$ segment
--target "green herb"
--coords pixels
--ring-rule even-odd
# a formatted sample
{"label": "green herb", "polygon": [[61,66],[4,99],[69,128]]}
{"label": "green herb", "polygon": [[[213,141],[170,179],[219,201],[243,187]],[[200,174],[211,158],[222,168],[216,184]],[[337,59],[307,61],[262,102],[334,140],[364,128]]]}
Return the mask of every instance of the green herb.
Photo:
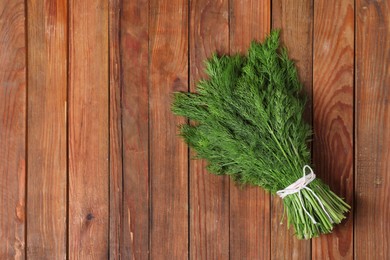
{"label": "green herb", "polygon": [[[197,153],[197,158],[205,158],[208,163],[207,169],[212,173],[220,175],[230,175],[237,183],[260,186],[272,194],[284,189],[302,177],[302,170],[305,165],[310,163],[310,150],[307,143],[311,135],[311,128],[302,117],[306,101],[301,92],[302,87],[294,64],[288,57],[286,49],[279,49],[279,31],[272,31],[263,43],[252,42],[247,55],[218,56],[214,55],[206,62],[206,71],[209,77],[197,84],[197,93],[175,93],[172,110],[175,114],[187,117],[195,123],[180,126],[180,134],[184,139]],[[293,225],[298,238],[308,239],[323,233],[331,232],[335,223],[340,223],[350,206],[336,195],[320,179],[316,179],[307,186],[314,192],[304,189],[299,192],[286,196],[283,201],[289,225]],[[313,224],[309,214],[318,222]]]}

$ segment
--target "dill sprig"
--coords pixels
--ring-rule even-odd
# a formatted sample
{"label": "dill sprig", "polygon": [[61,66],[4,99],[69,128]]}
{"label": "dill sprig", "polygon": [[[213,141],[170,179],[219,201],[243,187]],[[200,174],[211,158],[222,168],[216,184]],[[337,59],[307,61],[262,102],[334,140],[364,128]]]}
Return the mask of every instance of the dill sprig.
{"label": "dill sprig", "polygon": [[[180,134],[184,139],[197,153],[196,158],[206,159],[208,163],[207,170],[214,174],[231,176],[236,182],[242,185],[246,184],[259,186],[275,195],[278,190],[282,190],[301,177],[303,165],[310,164],[310,152],[308,142],[312,134],[311,126],[305,122],[302,115],[305,107],[305,99],[294,63],[288,57],[287,50],[279,47],[279,31],[273,30],[263,43],[252,42],[246,55],[219,56],[214,55],[205,62],[208,78],[197,82],[197,93],[178,92],[174,94],[172,110],[175,114],[186,117],[195,123],[180,125]],[[298,238],[311,238],[323,233],[331,232],[335,223],[340,223],[350,206],[336,195],[321,180],[317,179],[308,185],[319,198],[322,205],[318,201],[313,194],[305,189],[301,190],[302,203],[298,193],[287,196],[283,200],[288,222],[293,225]],[[302,204],[318,223],[315,224],[304,211]],[[330,216],[331,221],[320,206],[323,205]]]}

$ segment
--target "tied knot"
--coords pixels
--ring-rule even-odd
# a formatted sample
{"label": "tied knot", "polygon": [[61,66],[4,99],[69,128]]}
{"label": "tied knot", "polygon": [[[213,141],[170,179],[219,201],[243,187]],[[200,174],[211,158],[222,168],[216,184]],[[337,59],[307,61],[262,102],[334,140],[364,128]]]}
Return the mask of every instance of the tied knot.
{"label": "tied knot", "polygon": [[[302,189],[306,189],[306,190],[310,191],[317,200],[323,210],[331,222],[332,223],[334,222],[333,221],[329,214],[326,210],[323,204],[320,199],[315,193],[313,190],[308,187],[307,187],[316,177],[312,169],[309,165],[305,165],[303,168],[303,177],[302,177],[284,189],[282,190],[277,191],[276,194],[283,199],[287,196],[297,193],[299,193],[299,196],[300,202],[304,211],[309,217],[312,221],[313,224],[317,224],[316,220],[314,218],[307,210],[304,205],[301,192]],[[309,169],[310,171],[307,175],[306,173],[306,169]]]}
{"label": "tied knot", "polygon": [[[303,177],[302,177],[284,189],[282,190],[277,191],[277,195],[283,199],[287,196],[299,192],[303,189],[307,187],[307,185],[311,183],[316,177],[316,176],[310,166],[306,165],[303,168]],[[308,168],[310,169],[310,173],[306,175],[306,168]]]}

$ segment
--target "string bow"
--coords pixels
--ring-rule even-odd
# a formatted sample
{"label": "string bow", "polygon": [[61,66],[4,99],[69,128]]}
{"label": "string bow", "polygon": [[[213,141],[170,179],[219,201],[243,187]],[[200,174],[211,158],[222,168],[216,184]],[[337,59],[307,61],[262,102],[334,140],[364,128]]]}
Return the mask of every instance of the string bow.
{"label": "string bow", "polygon": [[[316,176],[313,171],[313,170],[309,165],[305,165],[303,168],[303,177],[302,177],[284,189],[282,190],[277,191],[276,194],[283,199],[287,196],[292,194],[299,193],[299,196],[300,202],[304,211],[309,217],[312,221],[313,224],[317,224],[317,222],[314,218],[308,211],[305,207],[303,201],[301,191],[303,189],[310,191],[317,200],[325,213],[331,222],[332,223],[334,222],[333,221],[329,214],[326,210],[323,204],[319,198],[315,193],[313,190],[308,187],[307,187],[316,177]],[[310,170],[309,174],[306,174],[306,169]]]}

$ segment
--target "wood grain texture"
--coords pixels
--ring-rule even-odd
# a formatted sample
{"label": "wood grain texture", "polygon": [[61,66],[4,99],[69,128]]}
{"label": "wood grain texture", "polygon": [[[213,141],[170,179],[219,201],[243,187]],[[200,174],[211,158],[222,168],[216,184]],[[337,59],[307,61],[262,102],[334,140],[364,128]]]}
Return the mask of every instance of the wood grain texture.
{"label": "wood grain texture", "polygon": [[[389,107],[390,65],[390,2],[363,0],[330,1],[302,0],[194,0],[190,1],[146,0],[42,0],[2,0],[0,7],[0,259],[310,259],[390,259],[390,165],[390,111]],[[269,197],[261,188],[247,187],[240,189],[226,177],[210,175],[205,169],[205,161],[189,161],[188,148],[177,135],[177,124],[188,123],[184,118],[174,116],[170,111],[173,91],[195,91],[196,82],[205,76],[203,61],[215,51],[222,53],[246,52],[252,39],[262,40],[269,31],[272,23],[273,28],[281,28],[281,39],[298,68],[300,78],[309,97],[305,118],[314,124],[313,157],[317,176],[329,184],[334,191],[355,207],[346,221],[336,226],[334,232],[309,241],[298,241],[280,220],[283,213],[281,199]]]}
{"label": "wood grain texture", "polygon": [[0,209],[0,259],[25,259],[25,204],[26,148],[26,67],[25,8],[24,1],[18,0],[10,0],[8,1],[0,1],[0,113]]}
{"label": "wood grain texture", "polygon": [[108,0],[94,0],[78,1],[72,0],[69,4],[69,63],[69,180],[69,259],[107,259],[108,255],[109,213],[109,167],[108,163],[109,155],[108,116],[109,112],[108,101],[109,89],[108,64]]}
{"label": "wood grain texture", "polygon": [[123,183],[122,146],[122,124],[121,101],[121,69],[120,46],[120,16],[121,12],[120,3],[121,0],[109,0],[109,85],[109,114],[109,141],[110,157],[109,161],[110,173],[110,195],[109,223],[110,227],[109,236],[110,259],[120,259],[121,253],[121,249],[123,222],[122,216],[123,210]]}
{"label": "wood grain texture", "polygon": [[183,118],[176,117],[171,113],[172,91],[188,91],[188,2],[176,0],[150,0],[150,9],[149,29],[150,35],[150,75],[149,79],[150,85],[150,150],[151,201],[150,240],[151,259],[188,259],[188,149],[184,142],[177,137],[178,124],[186,122]]}
{"label": "wood grain texture", "polygon": [[142,0],[122,0],[121,27],[121,48],[122,102],[123,146],[123,168],[124,172],[123,177],[124,198],[123,213],[123,243],[121,255],[125,259],[148,259],[149,253],[149,173],[148,150],[149,152],[148,131],[149,118],[148,111],[148,40],[148,1]]}
{"label": "wood grain texture", "polygon": [[[312,56],[313,4],[311,0],[273,0],[272,5],[272,27],[281,29],[281,42],[288,50],[289,57],[296,62],[297,67],[300,79],[304,87],[304,91],[308,98],[305,113],[305,118],[307,122],[312,123]],[[271,259],[311,259],[311,241],[299,240],[294,236],[294,230],[292,226],[288,231],[286,217],[281,225],[280,223],[283,217],[283,201],[277,197],[271,197]]]}
{"label": "wood grain texture", "polygon": [[[330,186],[335,193],[346,199],[347,203],[353,206],[353,107],[354,91],[353,87],[354,75],[354,0],[328,2],[315,1],[314,12],[314,69],[313,80],[314,126],[313,159],[317,176]],[[353,259],[353,254],[353,209],[347,216],[347,220],[336,226],[332,234],[313,239],[312,244],[312,253],[313,259]]]}
{"label": "wood grain texture", "polygon": [[[246,187],[242,190],[231,181],[230,190],[230,259],[270,259],[270,196],[265,191],[258,187]],[[250,42],[254,39],[263,40],[265,36],[270,30],[271,1],[266,0],[258,1],[254,0],[231,0],[230,5],[230,53],[245,52],[249,47]]]}
{"label": "wood grain texture", "polygon": [[59,0],[32,1],[27,1],[28,19],[28,144],[28,173],[27,196],[28,200],[27,209],[27,259],[66,259],[67,224],[66,220],[67,212],[67,98],[67,1]]}
{"label": "wood grain texture", "polygon": [[[228,176],[217,176],[209,174],[205,169],[207,162],[200,160],[190,160],[190,185],[189,189],[190,197],[190,259],[228,259],[229,255],[229,180]],[[225,54],[229,52],[229,33],[228,0],[215,1],[205,0],[197,0],[191,1],[190,12],[190,87],[193,93],[195,90],[197,81],[206,76],[204,72],[204,60],[216,52]],[[195,151],[191,151],[191,157],[195,156]]]}
{"label": "wood grain texture", "polygon": [[390,108],[389,104],[390,94],[390,21],[389,15],[390,11],[390,1],[369,1],[357,0],[356,5],[356,109],[356,161],[357,165],[356,169],[355,222],[355,259],[390,259],[390,242],[389,238],[390,230],[390,132]]}

